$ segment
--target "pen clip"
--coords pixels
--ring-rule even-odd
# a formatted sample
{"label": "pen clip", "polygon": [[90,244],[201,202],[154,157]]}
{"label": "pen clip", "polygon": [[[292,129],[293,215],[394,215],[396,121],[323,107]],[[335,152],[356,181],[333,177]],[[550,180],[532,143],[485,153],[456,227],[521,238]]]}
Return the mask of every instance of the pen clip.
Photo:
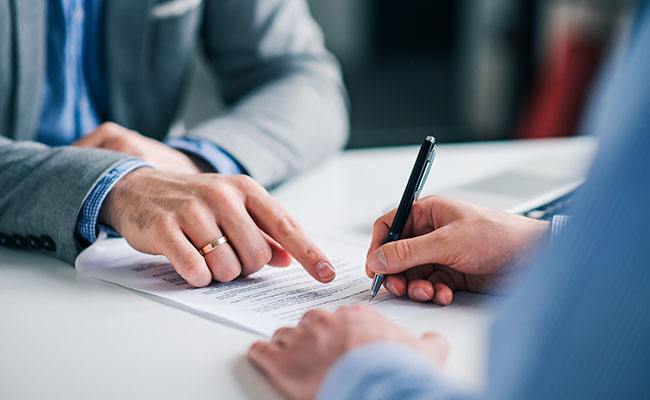
{"label": "pen clip", "polygon": [[416,192],[415,192],[413,200],[415,202],[419,197],[423,189],[427,179],[432,166],[435,155],[435,148],[432,148],[428,156],[422,173],[419,179]]}

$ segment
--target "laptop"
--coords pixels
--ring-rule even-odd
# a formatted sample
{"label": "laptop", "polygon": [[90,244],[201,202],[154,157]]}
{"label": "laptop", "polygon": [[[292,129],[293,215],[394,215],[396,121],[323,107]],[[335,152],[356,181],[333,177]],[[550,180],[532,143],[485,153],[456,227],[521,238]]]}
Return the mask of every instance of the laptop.
{"label": "laptop", "polygon": [[583,154],[569,154],[540,157],[519,165],[515,165],[479,180],[440,191],[440,194],[464,200],[490,208],[529,216],[542,219],[548,218],[548,211],[556,211],[569,203],[573,193],[584,181],[591,154],[587,152]]}

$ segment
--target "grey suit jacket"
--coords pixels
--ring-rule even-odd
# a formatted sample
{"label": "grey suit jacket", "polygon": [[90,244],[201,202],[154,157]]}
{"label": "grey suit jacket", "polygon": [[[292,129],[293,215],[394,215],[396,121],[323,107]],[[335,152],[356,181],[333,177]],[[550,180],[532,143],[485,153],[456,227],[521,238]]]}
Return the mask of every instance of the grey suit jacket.
{"label": "grey suit jacket", "polygon": [[[164,139],[178,111],[187,87],[193,52],[198,42],[222,84],[222,94],[229,107],[225,114],[206,121],[188,134],[210,140],[234,156],[257,181],[266,186],[274,185],[342,146],[347,136],[347,105],[338,65],[324,47],[321,32],[312,19],[304,0],[106,0],[104,15],[107,80],[110,88],[110,113],[102,117],[154,138]],[[99,179],[115,165],[129,157],[123,154],[100,150],[82,150],[68,147],[52,148],[33,142],[39,117],[40,97],[44,67],[46,30],[44,0],[0,0],[0,242],[36,248],[45,247],[59,258],[72,263],[82,246],[75,238],[75,223],[84,200]]]}

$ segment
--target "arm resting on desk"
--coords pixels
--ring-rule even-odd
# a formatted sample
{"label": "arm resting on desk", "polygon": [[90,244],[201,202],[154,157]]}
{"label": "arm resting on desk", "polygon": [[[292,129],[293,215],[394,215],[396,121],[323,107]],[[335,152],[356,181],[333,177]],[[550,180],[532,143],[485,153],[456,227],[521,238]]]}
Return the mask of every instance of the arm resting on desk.
{"label": "arm resting on desk", "polygon": [[70,147],[51,148],[34,142],[17,142],[0,136],[0,208],[0,233],[6,237],[14,237],[14,245],[21,243],[26,248],[31,241],[34,247],[49,251],[58,258],[71,263],[82,248],[75,237],[77,219],[83,203],[95,185],[104,175],[121,162],[131,159],[129,156],[115,152],[95,149],[81,149]]}

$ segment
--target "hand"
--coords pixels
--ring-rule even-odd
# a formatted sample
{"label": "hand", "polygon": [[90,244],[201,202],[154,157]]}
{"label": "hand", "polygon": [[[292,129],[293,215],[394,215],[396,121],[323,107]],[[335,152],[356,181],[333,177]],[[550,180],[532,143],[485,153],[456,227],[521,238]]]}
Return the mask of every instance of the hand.
{"label": "hand", "polygon": [[207,163],[199,158],[191,157],[182,152],[153,139],[144,136],[134,131],[125,128],[117,124],[108,122],[103,124],[93,132],[83,137],[72,145],[84,148],[99,148],[124,153],[142,159],[160,170],[188,174],[197,174],[203,172],[207,172],[211,170]]}
{"label": "hand", "polygon": [[296,328],[282,328],[276,331],[270,342],[258,342],[252,345],[248,353],[249,360],[263,370],[278,389],[293,399],[310,399],[314,398],[327,372],[337,359],[353,348],[374,341],[394,341],[406,344],[429,357],[434,365],[442,365],[448,355],[449,345],[445,338],[438,334],[428,333],[420,338],[387,320],[374,309],[363,306],[341,307],[334,313],[318,310],[310,310],[305,314]]}
{"label": "hand", "polygon": [[366,272],[370,278],[376,273],[389,274],[383,282],[388,291],[398,296],[408,295],[413,301],[432,301],[440,305],[450,305],[455,290],[465,290],[483,293],[495,286],[495,281],[504,278],[515,264],[515,257],[526,250],[548,231],[549,223],[504,212],[492,210],[462,201],[440,196],[431,196],[419,200],[414,204],[403,233],[403,239],[395,242],[384,244],[396,211],[396,209],[378,219],[375,224],[372,241],[367,257]]}
{"label": "hand", "polygon": [[[201,287],[210,284],[213,279],[223,282],[230,281],[241,275],[251,274],[265,265],[286,266],[292,261],[290,255],[294,256],[313,277],[321,282],[328,282],[334,279],[335,271],[323,253],[311,240],[295,220],[258,184],[247,176],[224,176],[216,174],[183,175],[159,171],[148,168],[140,168],[128,174],[120,180],[109,193],[100,210],[100,222],[112,227],[122,234],[132,247],[142,252],[166,256],[181,276],[191,285]],[[229,241],[203,256],[196,250],[225,234]]]}

